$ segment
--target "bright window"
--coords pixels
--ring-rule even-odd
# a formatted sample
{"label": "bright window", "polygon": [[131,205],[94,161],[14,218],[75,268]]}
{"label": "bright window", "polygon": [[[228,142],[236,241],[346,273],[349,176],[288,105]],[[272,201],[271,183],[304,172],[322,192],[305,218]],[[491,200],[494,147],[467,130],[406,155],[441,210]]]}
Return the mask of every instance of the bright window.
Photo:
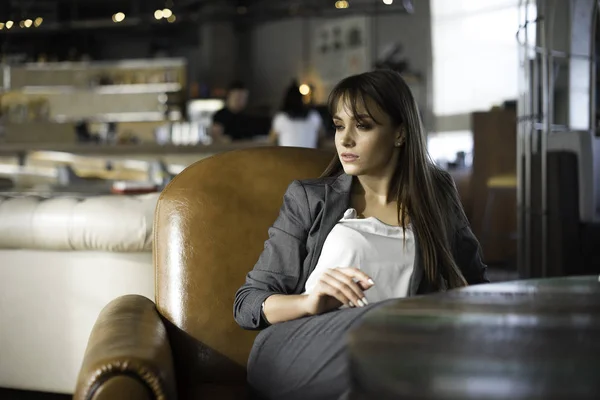
{"label": "bright window", "polygon": [[457,161],[457,156],[459,152],[463,152],[465,156],[465,166],[468,167],[472,165],[473,141],[473,136],[471,131],[452,131],[454,132],[430,133],[427,137],[428,151],[430,156],[436,163],[442,167],[447,167],[449,163],[453,163]]}
{"label": "bright window", "polygon": [[434,113],[438,115],[446,115],[467,113],[478,110],[485,110],[506,100],[518,98],[518,63],[519,49],[516,38],[519,22],[518,0],[431,0],[433,53],[434,97],[433,101]]}

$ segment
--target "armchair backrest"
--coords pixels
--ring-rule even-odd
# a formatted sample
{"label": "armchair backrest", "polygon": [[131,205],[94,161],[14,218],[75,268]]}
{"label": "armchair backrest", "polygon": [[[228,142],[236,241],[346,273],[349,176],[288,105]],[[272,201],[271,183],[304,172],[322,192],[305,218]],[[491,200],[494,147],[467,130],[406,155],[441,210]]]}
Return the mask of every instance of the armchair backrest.
{"label": "armchair backrest", "polygon": [[167,325],[176,368],[179,380],[195,379],[213,383],[227,383],[244,378],[245,367],[251,346],[257,333],[242,330],[233,319],[233,304],[235,292],[242,284],[259,257],[268,236],[267,231],[277,217],[286,187],[295,179],[315,178],[321,174],[333,156],[333,152],[295,148],[261,147],[224,153],[197,162],[176,176],[161,194],[157,205],[154,230],[154,259],[156,278],[156,304]]}

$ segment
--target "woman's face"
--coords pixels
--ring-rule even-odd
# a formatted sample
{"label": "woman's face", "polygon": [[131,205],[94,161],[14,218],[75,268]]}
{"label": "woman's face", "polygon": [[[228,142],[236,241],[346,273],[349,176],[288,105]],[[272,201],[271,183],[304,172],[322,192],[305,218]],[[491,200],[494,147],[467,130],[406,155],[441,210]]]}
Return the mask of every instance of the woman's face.
{"label": "woman's face", "polygon": [[336,130],[335,141],[337,152],[346,174],[357,176],[362,175],[382,176],[392,172],[396,168],[398,149],[394,144],[403,140],[400,126],[395,126],[390,117],[377,106],[375,102],[367,97],[366,104],[375,120],[371,119],[364,105],[357,105],[357,115],[353,115],[350,106],[343,99],[338,102],[337,110],[333,117],[333,122]]}

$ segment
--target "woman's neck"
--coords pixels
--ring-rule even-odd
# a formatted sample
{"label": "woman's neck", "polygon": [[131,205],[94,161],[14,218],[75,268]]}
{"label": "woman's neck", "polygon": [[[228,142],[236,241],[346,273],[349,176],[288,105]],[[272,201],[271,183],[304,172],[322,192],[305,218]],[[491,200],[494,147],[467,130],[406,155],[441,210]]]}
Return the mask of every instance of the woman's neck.
{"label": "woman's neck", "polygon": [[379,205],[385,206],[395,200],[389,197],[392,178],[394,174],[394,169],[388,168],[380,174],[359,175],[356,178],[358,184],[353,185],[353,195],[363,195],[368,202],[374,201]]}
{"label": "woman's neck", "polygon": [[[369,179],[362,176],[356,178],[355,184],[353,185],[351,201],[351,207],[356,210],[360,218],[375,217],[387,224],[395,226],[400,225],[398,215],[398,204],[394,199],[390,200],[387,193],[391,179],[386,180],[380,179]],[[408,220],[403,223],[408,223]]]}
{"label": "woman's neck", "polygon": [[373,200],[382,205],[388,204],[388,196],[390,180],[372,177],[362,176],[356,177],[358,185],[353,185],[353,195],[363,195],[366,199]]}

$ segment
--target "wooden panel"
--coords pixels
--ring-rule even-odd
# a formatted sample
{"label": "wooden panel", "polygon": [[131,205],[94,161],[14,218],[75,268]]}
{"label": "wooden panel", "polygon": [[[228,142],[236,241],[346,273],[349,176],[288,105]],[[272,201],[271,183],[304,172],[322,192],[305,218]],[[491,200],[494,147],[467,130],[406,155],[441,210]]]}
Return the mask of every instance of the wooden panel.
{"label": "wooden panel", "polygon": [[[489,112],[477,112],[472,114],[473,146],[473,169],[470,187],[471,209],[470,219],[473,230],[477,237],[482,238],[482,225],[485,207],[488,196],[487,181],[492,176],[516,173],[516,112],[509,110],[494,110]],[[503,191],[496,196],[493,209],[493,217],[491,221],[491,236],[482,241],[485,262],[492,263],[507,261],[516,255],[516,241],[509,239],[510,233],[516,231],[516,191]]]}

